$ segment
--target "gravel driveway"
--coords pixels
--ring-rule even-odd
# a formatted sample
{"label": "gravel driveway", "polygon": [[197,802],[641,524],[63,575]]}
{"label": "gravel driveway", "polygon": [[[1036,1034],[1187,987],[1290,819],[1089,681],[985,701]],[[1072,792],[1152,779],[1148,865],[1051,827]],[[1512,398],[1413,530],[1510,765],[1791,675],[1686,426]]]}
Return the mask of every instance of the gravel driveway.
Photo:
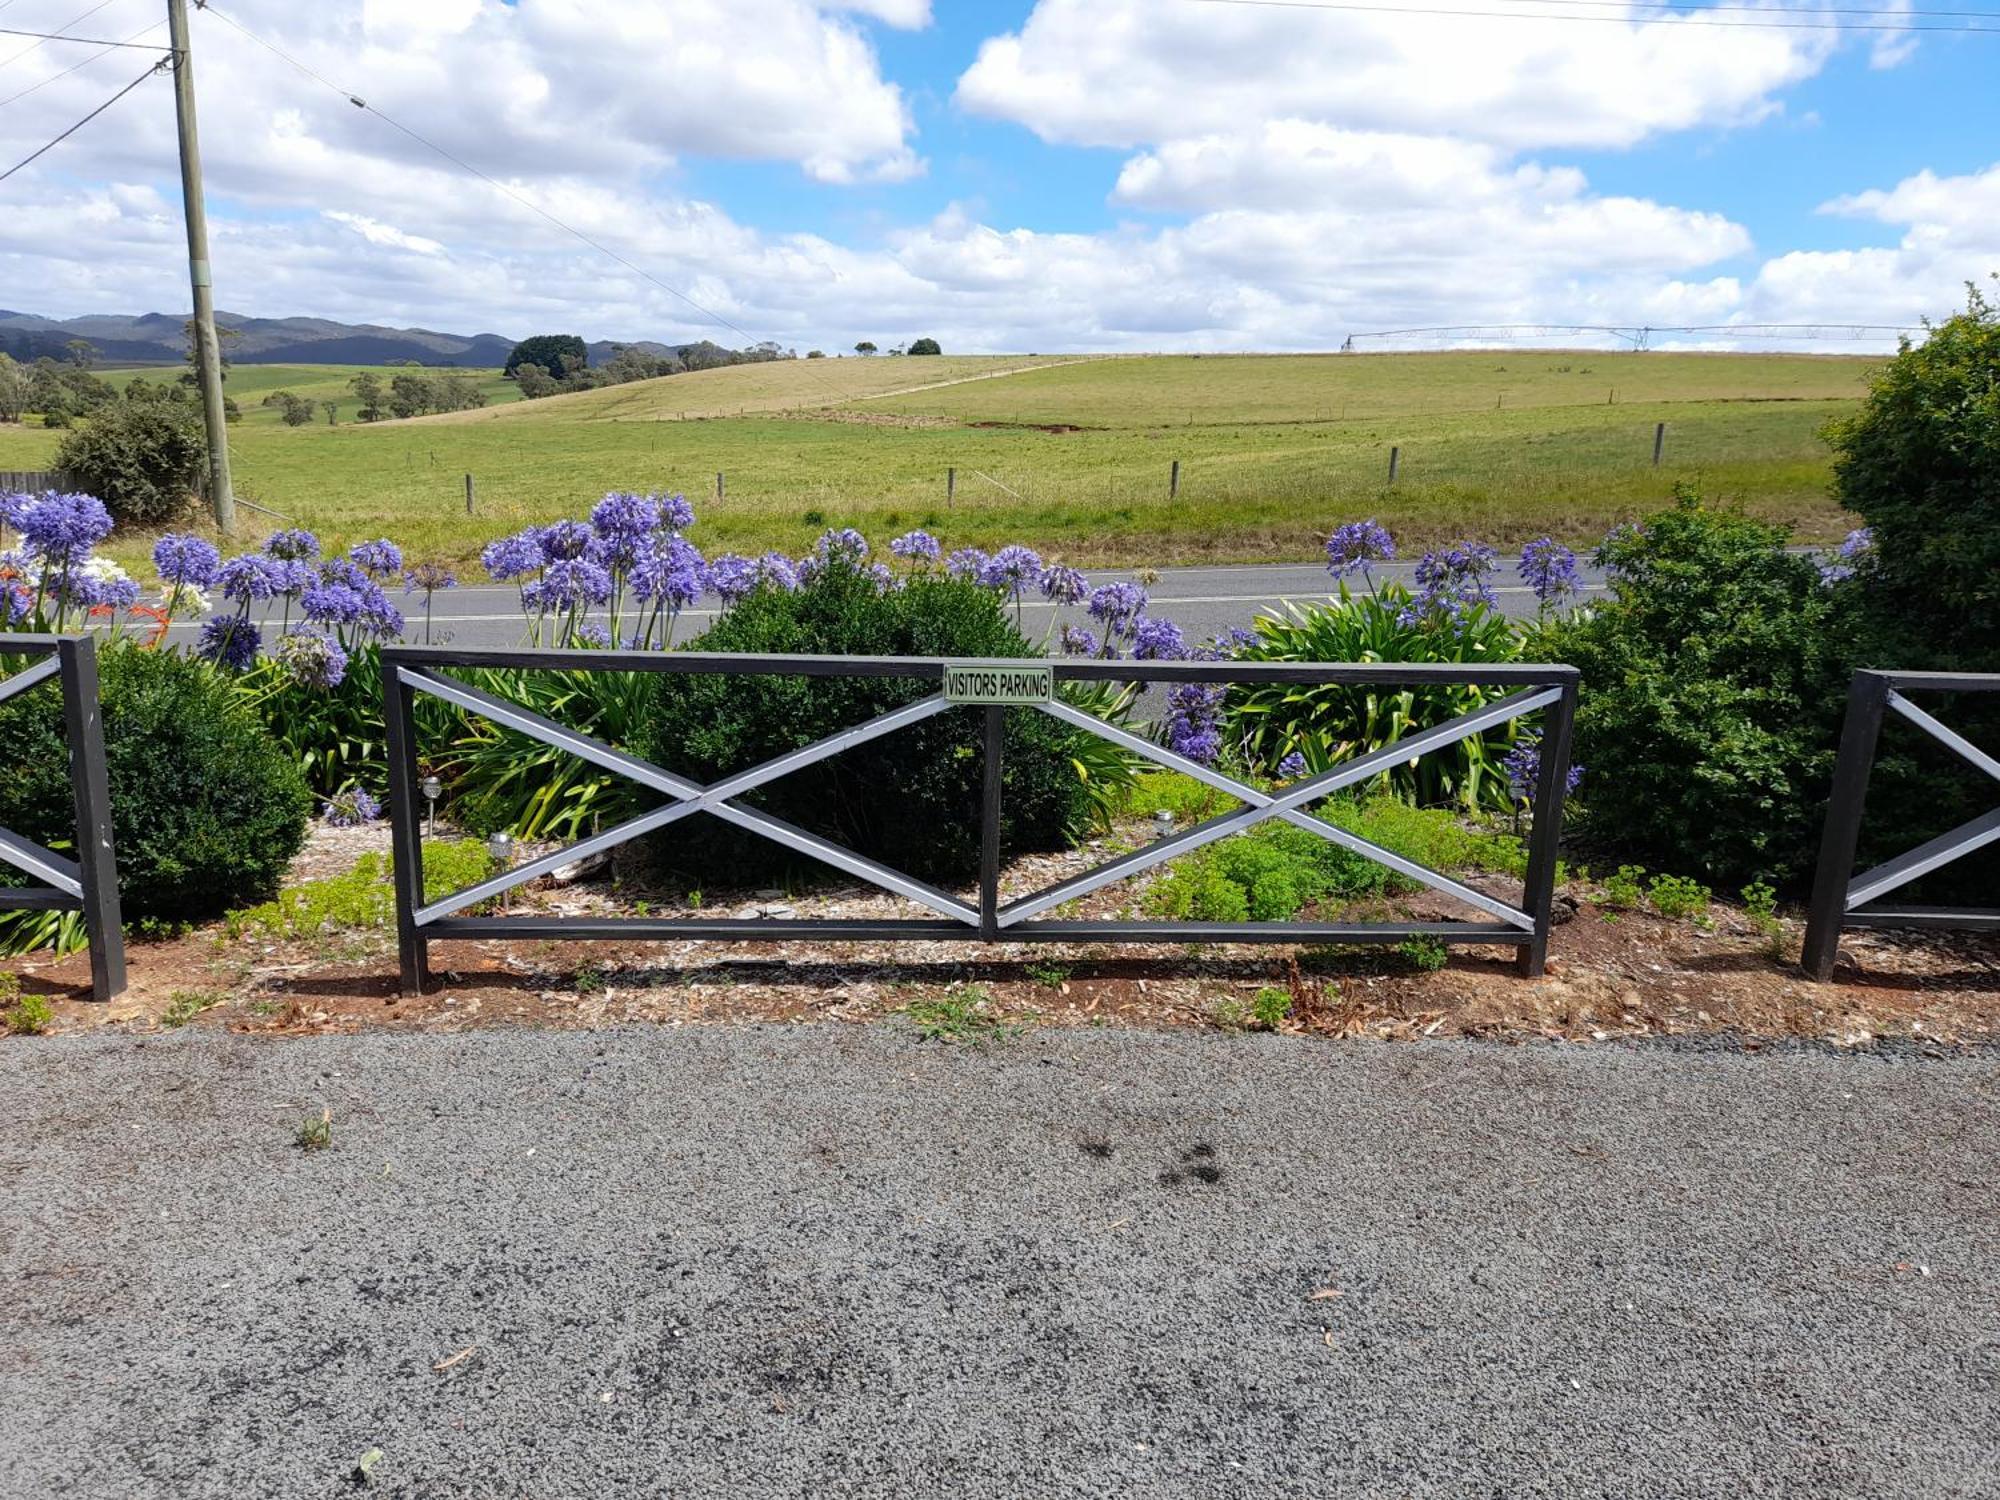
{"label": "gravel driveway", "polygon": [[[897,1028],[825,1026],[259,1040],[209,1030],[0,1045],[0,1494],[12,1496],[1315,1496],[2000,1496],[2000,1055],[1841,1057],[1820,1052],[1358,1044],[1104,1031],[1044,1031],[981,1050],[920,1043]],[[294,1128],[329,1107],[333,1148],[298,1150]]]}

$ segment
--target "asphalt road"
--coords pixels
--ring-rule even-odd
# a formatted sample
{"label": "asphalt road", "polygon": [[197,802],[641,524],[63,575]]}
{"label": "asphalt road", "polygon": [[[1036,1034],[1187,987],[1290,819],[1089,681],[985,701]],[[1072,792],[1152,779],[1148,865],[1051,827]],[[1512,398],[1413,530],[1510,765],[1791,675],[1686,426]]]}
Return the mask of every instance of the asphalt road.
{"label": "asphalt road", "polygon": [[[985,1050],[920,1043],[897,1028],[824,1026],[257,1039],[212,1030],[0,1043],[0,1496],[205,1496],[1148,1497],[1995,1497],[2000,1485],[2000,1055],[1838,1057],[1825,1051],[1330,1043],[1271,1037],[1044,1030]],[[310,1155],[291,1144],[298,1121],[331,1110],[334,1146]]]}
{"label": "asphalt road", "polygon": [[[1151,613],[1174,620],[1190,641],[1202,641],[1235,627],[1247,627],[1257,614],[1290,600],[1307,601],[1326,598],[1333,586],[1323,566],[1308,563],[1165,569],[1149,590],[1154,602]],[[504,648],[524,644],[524,625],[513,586],[470,585],[435,596],[434,639],[470,649]],[[1062,621],[1090,622],[1081,609],[1059,610],[1043,601],[1027,600],[1022,609],[1023,628],[1037,640]],[[1502,610],[1517,616],[1532,616],[1537,605],[1532,593],[1509,572],[1495,576],[1495,589]],[[677,638],[683,640],[704,630],[717,613],[720,602],[710,597],[681,617]],[[1415,564],[1401,562],[1376,569],[1377,580],[1410,583]],[[422,640],[423,627],[412,597],[397,601],[412,613],[406,639]],[[1130,572],[1090,570],[1092,585],[1130,578]],[[1602,578],[1587,567],[1584,571],[1590,593],[1602,593]],[[199,627],[185,622],[175,627],[177,637]]]}

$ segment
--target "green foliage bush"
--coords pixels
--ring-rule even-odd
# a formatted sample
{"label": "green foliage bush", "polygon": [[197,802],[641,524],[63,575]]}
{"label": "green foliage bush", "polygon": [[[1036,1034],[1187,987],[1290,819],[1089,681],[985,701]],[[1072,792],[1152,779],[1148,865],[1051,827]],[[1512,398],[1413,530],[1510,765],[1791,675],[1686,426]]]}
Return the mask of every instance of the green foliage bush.
{"label": "green foliage bush", "polygon": [[144,388],[98,407],[85,424],[69,433],[57,447],[53,462],[72,488],[99,497],[120,525],[163,526],[175,521],[191,501],[207,463],[206,437],[198,407],[178,388]]}
{"label": "green foliage bush", "polygon": [[[1504,696],[1506,691],[1460,683],[1395,690],[1358,685],[1231,686],[1225,699],[1224,743],[1253,766],[1270,769],[1296,751],[1313,775]],[[1395,662],[1492,664],[1522,659],[1517,628],[1497,612],[1474,606],[1457,626],[1426,619],[1405,624],[1398,618],[1411,599],[1399,585],[1385,585],[1372,594],[1350,595],[1343,584],[1340,598],[1321,604],[1287,605],[1284,615],[1261,615],[1254,623],[1256,638],[1236,654],[1243,661]],[[1392,768],[1371,783],[1422,804],[1505,810],[1510,806],[1506,776],[1499,763],[1519,731],[1509,724]]]}
{"label": "green foliage bush", "polygon": [[[351,870],[341,875],[303,883],[282,891],[272,901],[226,914],[226,932],[231,939],[253,932],[276,938],[310,938],[346,930],[386,927],[393,916],[392,859],[372,851],[361,856]],[[431,840],[424,844],[425,900],[430,901],[477,883],[493,872],[492,857],[478,840]]]}
{"label": "green foliage bush", "polygon": [[[123,910],[127,920],[198,921],[270,895],[305,838],[311,798],[297,768],[237,698],[233,685],[204,663],[175,654],[125,646],[107,650],[101,660],[101,706]],[[0,742],[9,750],[10,770],[0,781],[0,824],[49,847],[73,847],[73,804],[60,700],[52,690],[40,690],[0,704]]]}
{"label": "green foliage bush", "polygon": [[[743,799],[795,824],[929,880],[957,881],[976,873],[980,842],[981,714],[957,709],[764,786]],[[883,592],[869,575],[836,560],[795,593],[762,588],[737,604],[688,649],[700,651],[1015,658],[1037,654],[989,590],[947,576],[917,576],[905,588]],[[651,719],[641,727],[640,754],[702,782],[713,781],[938,691],[939,683],[899,678],[686,676],[659,674]],[[1091,823],[1094,805],[1086,769],[1100,782],[1125,762],[1104,760],[1098,740],[1042,714],[1015,710],[1006,717],[1003,845],[1012,851],[1058,849]],[[681,821],[650,842],[661,865],[718,884],[781,873],[804,861],[775,845],[703,816]]]}
{"label": "green foliage bush", "polygon": [[[1874,543],[1841,593],[1853,615],[1859,664],[1887,668],[2000,672],[2000,310],[1973,286],[1965,311],[1932,327],[1922,344],[1909,343],[1877,373],[1860,412],[1831,426],[1836,497],[1868,523]],[[1884,730],[1869,791],[1862,859],[1873,864],[1982,814],[1991,804],[1991,783],[1894,716]],[[2000,883],[2000,850],[1989,848],[1955,862],[1891,898],[1919,902],[1983,901]],[[1926,696],[1919,701],[1976,744],[2000,748],[2000,695]]]}
{"label": "green foliage bush", "polygon": [[1838,611],[1813,559],[1787,552],[1788,531],[1702,505],[1696,493],[1682,489],[1675,506],[1608,538],[1598,557],[1611,574],[1612,598],[1584,618],[1551,624],[1527,648],[1579,666],[1582,678],[1574,757],[1590,776],[1584,834],[1599,844],[1714,881],[1794,876],[1807,869],[1816,841],[1845,694],[1846,650]]}
{"label": "green foliage bush", "polygon": [[1299,827],[1265,824],[1246,834],[1225,839],[1181,857],[1147,888],[1143,901],[1149,914],[1163,918],[1210,921],[1287,920],[1314,903],[1335,899],[1346,900],[1384,892],[1396,878],[1382,867]]}

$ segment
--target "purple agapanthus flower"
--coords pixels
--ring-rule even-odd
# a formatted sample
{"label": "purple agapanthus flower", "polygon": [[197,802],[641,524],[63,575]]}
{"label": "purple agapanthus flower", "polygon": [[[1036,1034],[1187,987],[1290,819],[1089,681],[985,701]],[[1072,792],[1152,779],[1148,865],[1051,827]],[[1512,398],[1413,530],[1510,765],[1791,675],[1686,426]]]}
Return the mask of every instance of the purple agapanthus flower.
{"label": "purple agapanthus flower", "polygon": [[1572,550],[1549,537],[1543,537],[1528,543],[1523,549],[1518,569],[1519,575],[1535,595],[1542,609],[1556,608],[1580,596],[1583,589],[1576,555]]}
{"label": "purple agapanthus flower", "polygon": [[985,586],[998,589],[1004,597],[1018,601],[1026,588],[1039,582],[1043,569],[1042,559],[1032,550],[1021,544],[1009,544],[994,554],[980,571],[977,581]]}
{"label": "purple agapanthus flower", "polygon": [[[1502,759],[1501,764],[1513,798],[1532,807],[1538,790],[1541,771],[1541,737],[1538,733],[1528,732],[1520,736]],[[1566,793],[1574,793],[1583,781],[1584,769],[1581,765],[1571,764],[1565,776]]]}
{"label": "purple agapanthus flower", "polygon": [[717,595],[727,604],[734,604],[753,592],[759,583],[759,566],[757,561],[739,554],[721,554],[709,564],[710,583]]}
{"label": "purple agapanthus flower", "polygon": [[568,519],[555,522],[540,529],[538,538],[542,552],[549,563],[580,560],[589,555],[596,538],[591,528],[583,522]]}
{"label": "purple agapanthus flower", "polygon": [[1219,686],[1197,683],[1180,683],[1170,691],[1168,701],[1169,711],[1165,726],[1165,740],[1169,749],[1203,765],[1213,764],[1219,755],[1221,746],[1220,720],[1225,689]]}
{"label": "purple agapanthus flower", "polygon": [[344,828],[361,826],[378,820],[382,811],[380,801],[364,787],[355,785],[322,804],[322,819],[330,827]]}
{"label": "purple agapanthus flower", "polygon": [[1087,609],[1092,618],[1098,621],[1104,632],[1107,652],[1114,649],[1118,642],[1129,635],[1149,602],[1149,596],[1144,587],[1135,582],[1120,582],[1101,586],[1091,592]]}
{"label": "purple agapanthus flower", "polygon": [[869,556],[869,546],[862,533],[851,527],[824,531],[815,544],[814,557],[823,564],[839,559],[857,566]]}
{"label": "purple agapanthus flower", "polygon": [[239,616],[211,616],[204,624],[197,638],[195,655],[229,669],[242,670],[250,666],[256,659],[261,646],[261,634],[255,625]]}
{"label": "purple agapanthus flower", "polygon": [[598,563],[583,558],[564,558],[551,561],[545,570],[539,592],[541,607],[562,610],[607,603],[612,593],[612,579],[608,570]]}
{"label": "purple agapanthus flower", "polygon": [[158,539],[152,553],[154,565],[163,583],[175,588],[189,587],[206,589],[214,585],[221,567],[221,557],[217,548],[203,538],[186,534],[167,534]]}
{"label": "purple agapanthus flower", "polygon": [[1137,620],[1133,632],[1133,654],[1136,659],[1169,661],[1185,659],[1189,653],[1182,631],[1172,620],[1148,617]]}
{"label": "purple agapanthus flower", "polygon": [[608,649],[612,643],[609,631],[603,624],[587,621],[578,624],[572,633],[573,643],[600,649]]}
{"label": "purple agapanthus flower", "polygon": [[406,593],[421,592],[427,595],[457,588],[459,582],[448,566],[440,562],[424,561],[416,564],[406,571],[404,578],[404,589]]}
{"label": "purple agapanthus flower", "polygon": [[771,551],[763,555],[758,561],[758,576],[761,583],[785,592],[796,592],[801,582],[798,566],[794,561],[782,553]]}
{"label": "purple agapanthus flower", "polygon": [[635,548],[660,528],[662,507],[655,497],[632,492],[612,492],[605,495],[590,512],[590,524],[599,537],[614,547]]}
{"label": "purple agapanthus flower", "polygon": [[112,517],[102,502],[92,495],[50,491],[30,501],[20,512],[16,524],[29,550],[52,568],[64,568],[84,560],[96,544],[111,535]]}
{"label": "purple agapanthus flower", "polygon": [[302,593],[300,601],[302,614],[308,621],[337,627],[352,624],[361,619],[366,603],[363,592],[346,582],[335,580],[321,580],[309,585]]}
{"label": "purple agapanthus flower", "polygon": [[401,550],[394,542],[385,538],[358,543],[349,549],[348,557],[352,563],[373,579],[387,578],[402,571],[403,558]]}
{"label": "purple agapanthus flower", "polygon": [[916,562],[934,562],[941,556],[941,545],[935,537],[920,529],[914,529],[892,540],[888,546],[892,554]]}
{"label": "purple agapanthus flower", "polygon": [[1838,547],[1828,554],[1823,554],[1819,565],[1822,582],[1831,585],[1852,577],[1859,561],[1874,549],[1873,529],[1864,527],[1852,530]]}
{"label": "purple agapanthus flower", "polygon": [[89,568],[80,568],[70,574],[67,586],[67,605],[87,610],[102,609],[127,610],[137,603],[140,595],[139,585],[120,571],[99,573]]}
{"label": "purple agapanthus flower", "polygon": [[1397,554],[1395,543],[1388,530],[1372,519],[1344,524],[1332,531],[1325,545],[1328,571],[1337,580],[1358,572],[1367,580],[1374,562],[1393,560]]}
{"label": "purple agapanthus flower", "polygon": [[1420,591],[1398,614],[1399,623],[1407,626],[1421,624],[1460,626],[1470,611],[1479,606],[1491,607],[1497,601],[1486,575],[1498,568],[1496,550],[1483,544],[1464,541],[1443,552],[1427,551],[1416,567],[1415,577]]}
{"label": "purple agapanthus flower", "polygon": [[1282,779],[1293,780],[1303,776],[1309,767],[1303,752],[1293,750],[1280,759],[1275,769],[1277,776]]}
{"label": "purple agapanthus flower", "polygon": [[225,598],[243,605],[267,601],[284,592],[284,565],[267,556],[253,553],[240,555],[221,564],[216,576],[216,582]]}
{"label": "purple agapanthus flower", "polygon": [[0,580],[0,626],[12,626],[28,618],[34,607],[32,592],[12,580]]}
{"label": "purple agapanthus flower", "polygon": [[1098,654],[1101,645],[1096,634],[1084,627],[1066,624],[1061,627],[1058,638],[1061,649],[1066,655],[1092,657]]}
{"label": "purple agapanthus flower", "polygon": [[682,493],[658,497],[662,527],[673,532],[683,532],[692,527],[695,521],[695,510]]}
{"label": "purple agapanthus flower", "polygon": [[963,547],[952,552],[946,560],[945,570],[951,577],[976,580],[990,561],[988,554],[976,547]]}
{"label": "purple agapanthus flower", "polygon": [[0,491],[0,532],[9,529],[18,530],[27,506],[37,497],[25,491]]}
{"label": "purple agapanthus flower", "polygon": [[536,573],[547,561],[539,527],[530,529],[490,542],[481,552],[481,562],[489,576],[498,582],[514,581]]}
{"label": "purple agapanthus flower", "polygon": [[695,603],[711,586],[712,578],[701,553],[693,544],[678,535],[669,537],[635,565],[631,577],[634,595],[644,601],[662,603],[675,613]]}
{"label": "purple agapanthus flower", "polygon": [[278,642],[274,654],[295,685],[324,692],[338,686],[345,677],[349,662],[348,653],[334,637],[309,625],[292,627]]}
{"label": "purple agapanthus flower", "polygon": [[1039,581],[1044,598],[1061,605],[1074,605],[1082,602],[1089,592],[1089,585],[1085,576],[1079,569],[1055,563],[1045,569]]}
{"label": "purple agapanthus flower", "polygon": [[312,561],[320,556],[321,544],[314,534],[303,529],[286,529],[271,534],[263,544],[264,556],[284,561]]}

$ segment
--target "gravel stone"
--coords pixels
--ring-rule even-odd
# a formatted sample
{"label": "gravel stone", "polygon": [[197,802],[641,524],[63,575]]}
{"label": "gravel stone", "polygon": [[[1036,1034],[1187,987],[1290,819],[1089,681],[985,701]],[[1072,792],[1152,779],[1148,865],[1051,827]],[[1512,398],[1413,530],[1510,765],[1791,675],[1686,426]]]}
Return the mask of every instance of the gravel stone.
{"label": "gravel stone", "polygon": [[[902,1027],[777,1026],[256,1039],[196,1026],[170,1036],[58,1038],[0,1046],[0,1496],[68,1496],[1244,1496],[1971,1497],[2000,1495],[2000,1055],[1671,1047],[1339,1044],[1282,1037],[1060,1030],[976,1048],[919,1043]],[[329,1109],[331,1148],[302,1152],[294,1131]]]}

